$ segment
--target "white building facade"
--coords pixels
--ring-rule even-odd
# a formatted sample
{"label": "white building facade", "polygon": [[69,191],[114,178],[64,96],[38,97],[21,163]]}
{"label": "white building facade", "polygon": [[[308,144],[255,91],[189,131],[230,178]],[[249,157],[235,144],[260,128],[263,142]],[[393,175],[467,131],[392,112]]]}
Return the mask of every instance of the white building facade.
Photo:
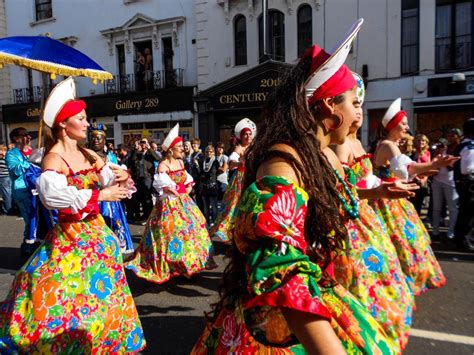
{"label": "white building facade", "polygon": [[270,61],[262,63],[262,1],[252,0],[196,0],[196,26],[198,106],[201,135],[210,140],[227,139],[234,123],[243,116],[258,119],[261,102],[274,85],[278,85],[278,77],[289,65],[277,67],[278,63],[293,64],[312,42],[328,49],[332,48],[357,18],[362,17],[366,20],[346,62],[350,68],[363,76],[367,84],[364,125],[361,133],[363,142],[367,144],[376,138],[380,120],[385,110],[394,99],[401,97],[403,106],[409,115],[409,122],[413,132],[423,132],[433,139],[445,135],[450,128],[461,127],[466,118],[474,116],[474,59],[472,42],[473,12],[472,0],[268,0],[269,32],[268,36]]}
{"label": "white building facade", "polygon": [[[0,103],[7,103],[11,101],[11,91],[9,71],[7,70],[0,70]],[[6,31],[5,1],[3,0],[0,3],[0,37],[5,37],[7,32]],[[4,144],[8,144],[9,140],[8,136],[7,136],[2,124],[0,128],[0,143]],[[0,120],[0,124],[3,120],[3,116]]]}
{"label": "white building facade", "polygon": [[[144,137],[160,142],[166,133],[176,122],[180,122],[185,136],[193,136],[196,117],[193,100],[197,80],[195,38],[195,16],[193,0],[127,0],[106,1],[85,0],[5,0],[8,36],[35,35],[48,35],[69,45],[89,56],[105,69],[114,75],[114,80],[94,85],[89,78],[75,78],[79,96],[86,100],[89,118],[107,126],[109,139],[116,144],[125,143]],[[42,80],[41,73],[9,65],[13,100],[4,106],[4,120],[8,131],[21,125],[35,134],[38,129],[39,107],[42,94]],[[64,78],[59,77],[50,81],[50,87]]]}

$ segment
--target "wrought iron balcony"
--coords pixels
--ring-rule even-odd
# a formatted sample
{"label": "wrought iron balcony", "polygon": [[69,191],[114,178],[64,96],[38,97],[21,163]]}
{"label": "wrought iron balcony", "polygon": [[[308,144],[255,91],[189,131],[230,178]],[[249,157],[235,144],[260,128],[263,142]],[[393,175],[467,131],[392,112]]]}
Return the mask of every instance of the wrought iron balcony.
{"label": "wrought iron balcony", "polygon": [[123,93],[145,91],[151,91],[166,88],[179,87],[183,85],[183,77],[184,69],[176,69],[169,71],[147,71],[143,73],[139,73],[122,75],[116,75],[113,79],[109,80],[104,83],[104,93]]}
{"label": "wrought iron balcony", "polygon": [[30,88],[27,88],[13,89],[13,95],[14,103],[16,104],[20,104],[37,102],[41,101],[42,97],[42,87],[40,86],[34,86]]}

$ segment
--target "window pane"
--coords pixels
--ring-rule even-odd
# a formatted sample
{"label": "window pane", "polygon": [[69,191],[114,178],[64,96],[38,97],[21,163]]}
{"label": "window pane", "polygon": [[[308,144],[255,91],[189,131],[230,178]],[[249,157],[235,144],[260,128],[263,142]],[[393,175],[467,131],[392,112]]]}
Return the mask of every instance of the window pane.
{"label": "window pane", "polygon": [[438,6],[436,10],[436,38],[449,37],[451,34],[451,7],[450,5],[447,5],[443,6]]}
{"label": "window pane", "polygon": [[418,9],[419,5],[419,1],[417,0],[402,0],[402,10],[414,9]]}
{"label": "window pane", "polygon": [[235,65],[243,65],[247,64],[247,55],[246,32],[246,21],[245,17],[240,15],[236,18],[235,23],[235,31],[234,35],[235,43]]}
{"label": "window pane", "polygon": [[418,47],[417,45],[415,46],[411,46],[403,47],[402,52],[402,74],[405,74],[414,73],[418,71]]}
{"label": "window pane", "polygon": [[465,68],[470,67],[471,59],[471,35],[465,36],[460,36],[456,38],[456,68],[460,69],[461,68]]}
{"label": "window pane", "polygon": [[436,42],[436,50],[435,55],[436,69],[439,70],[445,70],[450,68],[451,46],[451,42],[450,38],[446,38],[442,39],[437,39]]}
{"label": "window pane", "polygon": [[410,45],[417,44],[418,42],[418,17],[412,17],[404,19],[403,18],[402,29],[403,27],[402,36],[402,45]]}
{"label": "window pane", "polygon": [[419,11],[418,6],[418,1],[402,1],[402,24],[401,45],[402,45],[401,52],[401,70],[402,74],[409,74],[416,73],[419,68],[419,20],[418,15]]}
{"label": "window pane", "polygon": [[298,58],[304,53],[306,49],[312,45],[312,8],[308,5],[304,5],[299,9],[298,14]]}
{"label": "window pane", "polygon": [[36,20],[38,21],[44,19],[51,18],[52,16],[52,5],[51,0],[35,0]]}
{"label": "window pane", "polygon": [[435,31],[436,35],[435,62],[436,70],[446,70],[450,69],[451,65],[451,52],[452,48],[451,43],[451,12],[452,8],[451,5],[442,5],[436,7],[436,27]]}
{"label": "window pane", "polygon": [[471,33],[471,3],[470,2],[466,3],[456,4],[456,36],[462,35],[466,35]]}
{"label": "window pane", "polygon": [[[269,41],[268,45],[269,49],[269,57],[275,60],[284,61],[285,59],[285,50],[284,27],[284,17],[283,13],[274,10],[270,10],[268,14],[268,35]],[[263,18],[262,14],[259,18],[259,57],[262,58],[264,50],[263,45]]]}
{"label": "window pane", "polygon": [[455,45],[456,51],[455,58],[456,56],[456,62],[455,67],[458,69],[470,67],[471,61],[471,2],[463,2],[465,3],[456,4],[456,21],[455,25],[456,31]]}
{"label": "window pane", "polygon": [[275,11],[270,11],[270,20],[271,26],[269,27],[270,35],[270,48],[271,56],[274,60],[285,61],[285,52],[284,29],[284,17],[283,13]]}

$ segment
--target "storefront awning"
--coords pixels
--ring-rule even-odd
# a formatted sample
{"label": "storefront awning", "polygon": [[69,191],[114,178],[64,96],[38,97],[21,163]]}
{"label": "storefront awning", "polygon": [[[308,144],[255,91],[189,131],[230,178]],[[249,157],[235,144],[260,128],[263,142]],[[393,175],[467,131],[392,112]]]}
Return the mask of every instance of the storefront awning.
{"label": "storefront awning", "polygon": [[149,122],[161,122],[178,121],[193,120],[193,113],[190,111],[171,111],[173,112],[159,113],[146,114],[132,115],[118,115],[116,120],[120,123],[126,123]]}
{"label": "storefront awning", "polygon": [[438,98],[430,97],[432,98],[414,99],[413,102],[413,108],[415,113],[430,112],[435,110],[439,112],[455,111],[459,111],[474,108],[474,95],[461,95],[463,96],[452,97],[448,99],[444,98]]}

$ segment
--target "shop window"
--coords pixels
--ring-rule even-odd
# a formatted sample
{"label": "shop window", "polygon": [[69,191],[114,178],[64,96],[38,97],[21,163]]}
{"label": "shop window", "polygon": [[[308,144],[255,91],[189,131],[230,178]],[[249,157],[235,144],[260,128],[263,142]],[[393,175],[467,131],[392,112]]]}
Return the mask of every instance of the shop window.
{"label": "shop window", "polygon": [[35,7],[36,21],[38,21],[51,18],[53,16],[52,9],[52,0],[35,0]]}
{"label": "shop window", "polygon": [[469,69],[472,65],[472,9],[472,1],[446,0],[437,0],[436,5],[436,26],[435,63],[437,72],[464,69]]}
{"label": "shop window", "polygon": [[302,56],[308,47],[309,48],[312,44],[312,10],[311,6],[307,5],[303,5],[298,9],[297,22],[298,20],[298,25],[297,29],[298,33],[298,57]]}
{"label": "shop window", "polygon": [[241,15],[236,15],[234,22],[234,41],[235,61],[235,65],[247,65],[247,45],[246,34],[247,36],[246,27],[246,20],[245,16]]}
{"label": "shop window", "polygon": [[419,68],[419,0],[402,0],[401,46],[401,74],[413,74],[418,72]]}
{"label": "shop window", "polygon": [[275,10],[269,10],[267,19],[268,23],[267,31],[268,45],[268,49],[269,53],[264,53],[263,42],[263,17],[264,16],[260,15],[259,20],[259,57],[262,58],[264,54],[268,55],[271,59],[279,61],[285,61],[285,32],[284,15],[282,12]]}

